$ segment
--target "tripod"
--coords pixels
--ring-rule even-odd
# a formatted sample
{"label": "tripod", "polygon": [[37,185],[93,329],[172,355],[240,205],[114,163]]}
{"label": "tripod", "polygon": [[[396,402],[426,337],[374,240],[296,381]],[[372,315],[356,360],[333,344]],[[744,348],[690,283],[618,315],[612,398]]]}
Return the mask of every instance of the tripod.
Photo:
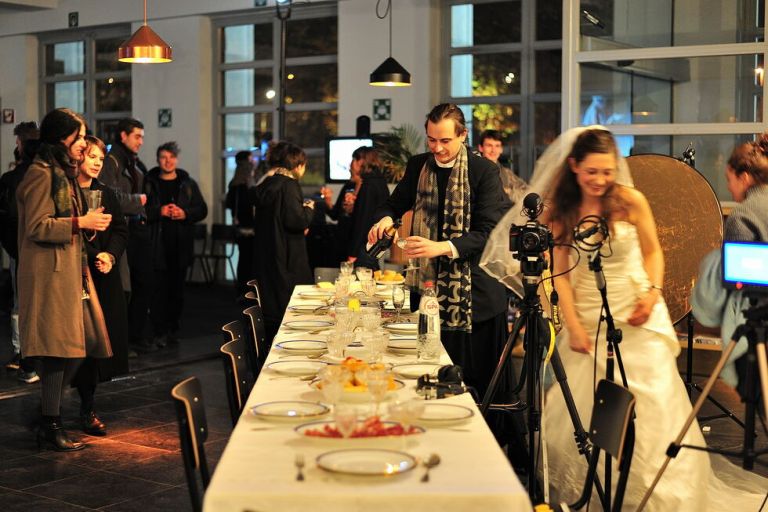
{"label": "tripod", "polygon": [[[536,438],[541,426],[541,405],[542,391],[540,370],[544,352],[544,344],[539,341],[542,330],[549,337],[549,323],[542,315],[542,305],[537,293],[540,271],[538,276],[524,275],[524,296],[519,306],[520,312],[513,325],[512,331],[508,338],[481,404],[480,411],[486,417],[501,376],[506,364],[511,364],[510,358],[512,347],[522,327],[525,326],[524,341],[525,359],[519,383],[513,391],[516,395],[526,384],[526,405],[528,412],[528,430],[529,434],[527,467],[529,496],[534,503],[540,501],[536,483],[536,464],[538,452],[538,442]],[[569,415],[573,424],[575,441],[579,451],[589,462],[591,453],[591,446],[578,414],[556,346],[551,359],[553,369],[564,396]],[[604,493],[600,482],[597,478],[594,483],[599,496],[603,499]]]}
{"label": "tripod", "polygon": [[[638,512],[644,508],[672,458],[677,456],[682,447],[727,455],[742,457],[744,469],[752,469],[758,456],[768,453],[768,448],[757,452],[754,447],[755,431],[755,417],[757,413],[758,388],[762,394],[763,414],[768,413],[768,361],[766,357],[766,337],[768,333],[768,304],[757,308],[757,299],[750,296],[750,307],[743,311],[746,321],[735,330],[733,336],[717,364],[675,441],[671,443],[667,450],[667,457],[639,505]],[[681,444],[684,437],[709,394],[715,382],[738,342],[742,337],[746,337],[748,343],[746,383],[747,396],[744,398],[746,403],[744,441],[742,450],[737,452],[706,447]]]}

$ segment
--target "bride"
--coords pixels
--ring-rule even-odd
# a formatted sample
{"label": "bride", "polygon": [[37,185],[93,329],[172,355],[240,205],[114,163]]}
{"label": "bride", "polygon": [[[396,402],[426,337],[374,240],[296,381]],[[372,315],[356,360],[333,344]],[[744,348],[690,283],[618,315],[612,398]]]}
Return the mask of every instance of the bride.
{"label": "bride", "polygon": [[[597,334],[602,302],[585,254],[580,259],[572,246],[574,228],[584,216],[594,215],[607,219],[610,234],[601,251],[609,303],[616,325],[624,332],[620,349],[630,391],[636,396],[636,442],[623,508],[635,509],[665,458],[665,450],[675,438],[692,408],[677,369],[676,358],[680,349],[662,294],[664,262],[651,209],[642,193],[634,189],[626,162],[619,155],[612,134],[603,128],[595,126],[568,130],[538,160],[530,188],[544,198],[545,211],[539,221],[550,225],[556,244],[552,269],[564,327],[556,340],[579,414],[585,424],[590,420],[595,382],[605,376],[604,327],[601,336]],[[657,511],[758,510],[768,488],[768,481],[729,464],[723,459],[697,450],[683,449],[670,463],[645,509]],[[562,426],[570,423],[560,387],[555,385],[547,391],[543,422],[549,458],[551,488],[557,491],[556,501],[575,502],[584,483],[587,461],[578,454],[571,429]],[[490,238],[480,266],[514,290],[521,291],[518,264],[508,253],[508,227],[520,213],[511,209],[497,226]],[[684,444],[704,446],[704,440],[696,421],[683,439]],[[712,465],[716,464],[718,476],[728,481],[729,486],[715,476]]]}

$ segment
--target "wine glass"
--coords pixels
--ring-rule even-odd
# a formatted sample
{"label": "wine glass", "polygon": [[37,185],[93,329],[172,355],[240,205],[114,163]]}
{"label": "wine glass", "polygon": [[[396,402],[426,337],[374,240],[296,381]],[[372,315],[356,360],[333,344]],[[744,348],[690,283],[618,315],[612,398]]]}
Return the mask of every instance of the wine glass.
{"label": "wine glass", "polygon": [[384,399],[389,387],[389,374],[384,368],[372,368],[366,371],[366,382],[368,390],[374,400],[375,406],[374,414],[378,416],[380,403]]}
{"label": "wine glass", "polygon": [[342,276],[347,277],[351,276],[353,272],[354,268],[354,263],[350,261],[344,261],[340,263],[340,272]]}
{"label": "wine glass", "polygon": [[[419,266],[415,266],[413,258],[408,258],[408,266],[403,270],[406,272],[420,269]],[[399,238],[396,243],[396,244],[401,250],[405,251],[408,243],[407,239],[403,238]]]}
{"label": "wine glass", "polygon": [[344,438],[348,438],[354,433],[357,422],[357,418],[358,414],[356,408],[345,405],[337,405],[334,409],[334,421],[338,430]]}
{"label": "wine glass", "polygon": [[401,285],[393,285],[392,292],[392,298],[393,306],[396,311],[396,317],[395,322],[400,322],[400,315],[405,302],[405,287]]}

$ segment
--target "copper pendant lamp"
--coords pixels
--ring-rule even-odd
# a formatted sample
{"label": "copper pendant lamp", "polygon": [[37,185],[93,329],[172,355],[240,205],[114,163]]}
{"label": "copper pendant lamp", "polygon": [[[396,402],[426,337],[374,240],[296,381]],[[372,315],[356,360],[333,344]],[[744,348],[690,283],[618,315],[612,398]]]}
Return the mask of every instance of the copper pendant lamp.
{"label": "copper pendant lamp", "polygon": [[381,19],[385,16],[389,16],[389,57],[370,74],[369,81],[369,85],[374,86],[401,87],[411,85],[411,75],[405,68],[392,57],[392,13],[391,0],[389,0],[386,13],[380,17],[378,13],[378,1],[377,4],[377,16]]}
{"label": "copper pendant lamp", "polygon": [[149,27],[147,23],[147,2],[144,0],[144,23],[132,36],[119,47],[118,54],[118,59],[121,62],[138,63],[164,63],[172,61],[172,48]]}

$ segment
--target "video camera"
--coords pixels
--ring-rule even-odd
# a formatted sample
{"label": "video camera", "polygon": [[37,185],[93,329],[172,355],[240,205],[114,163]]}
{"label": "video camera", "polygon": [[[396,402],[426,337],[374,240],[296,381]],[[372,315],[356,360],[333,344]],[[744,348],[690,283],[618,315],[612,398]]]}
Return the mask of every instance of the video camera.
{"label": "video camera", "polygon": [[543,209],[540,196],[535,193],[530,193],[523,199],[523,210],[528,219],[524,225],[520,226],[514,224],[510,226],[509,237],[509,248],[514,258],[521,262],[521,271],[525,279],[536,276],[540,277],[542,273],[547,267],[547,263],[542,254],[554,245],[553,237],[549,229],[536,220]]}
{"label": "video camera", "polygon": [[760,242],[742,242],[724,241],[722,248],[722,275],[724,287],[735,290],[742,290],[752,295],[768,296],[768,243]]}

